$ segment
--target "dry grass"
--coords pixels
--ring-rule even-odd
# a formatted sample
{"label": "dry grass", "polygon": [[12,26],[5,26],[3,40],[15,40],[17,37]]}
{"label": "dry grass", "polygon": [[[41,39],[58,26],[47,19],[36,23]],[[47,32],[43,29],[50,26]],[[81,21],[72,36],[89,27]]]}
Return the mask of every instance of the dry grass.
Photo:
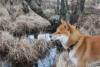
{"label": "dry grass", "polygon": [[[42,27],[46,27],[46,26],[50,25],[49,21],[45,19],[38,15],[33,11],[31,9],[28,5],[25,0],[21,1],[22,0],[11,0],[13,1],[9,0],[0,0],[0,30],[9,31],[11,33],[15,36],[22,37],[20,36],[32,34],[36,34],[40,32]],[[24,10],[28,10],[28,11],[26,14]],[[26,4],[26,6],[24,5],[22,4]],[[12,3],[13,5],[10,4]]]}
{"label": "dry grass", "polygon": [[34,23],[30,23],[23,21],[18,21],[18,22],[10,24],[10,26],[9,24],[10,28],[9,32],[13,34],[15,36],[20,37],[24,35],[35,34],[39,32],[40,30],[39,31],[39,26],[35,25]]}
{"label": "dry grass", "polygon": [[45,32],[47,28],[47,26],[43,26],[36,24],[28,22],[22,21],[23,20],[19,21],[18,21],[11,23],[4,19],[1,19],[0,22],[0,30],[7,31],[8,31],[12,34],[17,37],[21,37],[21,36],[33,34],[36,35],[40,33],[41,32]]}
{"label": "dry grass", "polygon": [[79,30],[82,34],[89,35],[94,35],[92,36],[99,35],[100,33],[100,19],[99,15],[91,15],[89,16],[83,16],[83,19],[82,17],[81,22],[75,24],[75,26],[77,26]]}
{"label": "dry grass", "polygon": [[[0,32],[1,30],[8,31],[11,33],[15,36],[20,37],[23,35],[36,34],[43,30],[44,29],[46,29],[46,26],[49,25],[49,22],[38,15],[34,12],[28,7],[29,11],[27,14],[24,14],[24,11],[21,9],[24,8],[22,4],[22,1],[20,0],[11,0],[13,2],[13,6],[10,5],[10,0],[4,0],[0,0]],[[9,60],[22,63],[27,61],[28,62],[32,61],[33,62],[35,63],[39,58],[44,58],[49,49],[56,45],[56,43],[54,42],[46,42],[48,41],[41,39],[43,40],[36,40],[34,44],[30,44],[26,41],[28,41],[27,38],[21,39],[20,40],[20,41],[16,39],[11,35],[7,32],[1,32],[0,35],[0,59],[3,60]],[[85,17],[82,21],[84,22],[80,23],[79,22],[79,26],[82,28],[78,29],[84,34],[89,35],[96,35],[100,34],[100,24],[97,23],[100,23],[100,20],[98,20],[99,18],[93,15],[93,16],[89,17],[91,16]],[[67,54],[65,53],[67,52],[62,52],[57,55],[55,63],[55,67],[74,67],[74,66],[68,58]],[[92,67],[97,67],[93,65],[92,65]],[[5,2],[7,1],[7,3]],[[59,49],[61,49],[60,47]],[[23,66],[25,67],[25,65]],[[30,67],[29,65],[28,67]],[[51,27],[50,28],[51,30]]]}
{"label": "dry grass", "polygon": [[14,61],[21,62],[27,61],[31,61],[35,63],[39,58],[44,58],[49,49],[53,47],[54,46],[56,45],[53,45],[57,43],[55,42],[47,42],[47,41],[43,39],[39,40],[36,40],[34,44],[32,45],[30,45],[27,41],[25,44],[24,40],[19,41],[10,35],[9,33],[5,32],[1,32],[0,35],[1,39],[0,37],[0,56],[1,60],[9,60],[9,59]]}

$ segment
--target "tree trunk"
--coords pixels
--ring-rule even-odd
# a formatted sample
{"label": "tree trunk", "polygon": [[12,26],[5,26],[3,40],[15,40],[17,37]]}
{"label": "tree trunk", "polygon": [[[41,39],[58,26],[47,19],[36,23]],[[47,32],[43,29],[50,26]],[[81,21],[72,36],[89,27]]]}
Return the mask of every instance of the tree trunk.
{"label": "tree trunk", "polygon": [[39,5],[37,6],[41,6],[42,0],[35,0],[35,2]]}
{"label": "tree trunk", "polygon": [[42,0],[40,0],[40,3],[39,1],[31,0],[26,0],[26,1],[32,10],[36,12],[38,14],[46,19],[48,19],[48,18],[44,13],[42,9],[40,8]]}
{"label": "tree trunk", "polygon": [[[61,9],[60,13],[61,17],[62,18],[66,21],[71,23],[72,24],[73,24],[79,21],[80,17],[81,17],[84,10],[84,6],[85,0],[77,0],[76,4],[74,1],[76,0],[72,0],[72,1],[71,5],[68,5],[68,0],[62,0],[61,3]],[[69,6],[72,6],[70,10],[69,7]]]}
{"label": "tree trunk", "polygon": [[57,0],[57,13],[59,16],[61,9],[61,0]]}
{"label": "tree trunk", "polygon": [[61,18],[62,18],[67,21],[70,21],[70,15],[68,5],[68,0],[62,0],[61,3]]}
{"label": "tree trunk", "polygon": [[73,3],[72,6],[73,7],[72,11],[70,19],[71,19],[70,22],[72,24],[73,24],[79,21],[80,17],[81,17],[84,10],[84,6],[85,0],[77,0],[77,3],[74,5]]}

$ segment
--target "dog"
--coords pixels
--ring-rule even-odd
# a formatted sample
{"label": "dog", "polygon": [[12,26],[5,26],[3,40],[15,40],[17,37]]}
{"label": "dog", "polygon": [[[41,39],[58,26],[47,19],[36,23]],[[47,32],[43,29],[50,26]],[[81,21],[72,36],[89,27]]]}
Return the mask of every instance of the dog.
{"label": "dog", "polygon": [[60,41],[63,47],[67,50],[68,54],[69,57],[72,62],[78,67],[86,67],[86,64],[93,62],[98,61],[100,60],[100,36],[87,36],[80,34],[80,32],[73,27],[73,26],[69,24],[65,21],[62,19],[61,18],[61,22],[62,24],[57,28],[56,33],[55,31],[52,35],[53,38]]}

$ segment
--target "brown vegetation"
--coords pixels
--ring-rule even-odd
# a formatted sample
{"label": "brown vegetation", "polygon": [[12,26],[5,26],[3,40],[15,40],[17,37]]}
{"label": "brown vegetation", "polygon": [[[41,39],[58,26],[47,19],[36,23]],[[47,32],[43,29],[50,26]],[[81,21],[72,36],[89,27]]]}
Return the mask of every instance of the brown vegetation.
{"label": "brown vegetation", "polygon": [[[52,26],[49,26],[47,30],[47,26],[50,25],[49,21],[48,21],[45,19],[36,14],[34,11],[32,11],[28,4],[27,4],[25,0],[0,0],[0,31],[2,30],[7,31],[14,35],[14,36],[21,37],[23,35],[35,34],[36,35],[41,31],[51,31],[51,29],[55,31],[56,30],[55,27],[54,20]],[[5,60],[11,60],[13,64],[13,67],[31,67],[32,62],[34,62],[35,63],[38,58],[44,58],[46,53],[54,44],[52,44],[52,42],[49,43],[44,40],[36,40],[35,43],[30,45],[27,41],[28,41],[27,38],[25,40],[21,39],[20,40],[20,41],[14,38],[13,36],[6,32],[1,32],[0,35],[0,59]],[[100,19],[100,16],[92,15],[91,17],[90,15],[83,18],[82,22],[76,23],[75,27],[76,26],[78,25],[80,27],[79,29],[83,34],[90,35],[99,35],[100,33],[100,20],[98,21],[99,17]],[[70,62],[66,53],[67,52],[61,52],[63,53],[58,53],[57,58],[56,56],[55,66],[58,67],[73,67],[74,65]],[[43,9],[45,9],[44,12],[51,13],[55,13],[57,6],[56,2],[53,0],[47,1],[43,0],[42,4],[41,4]],[[20,63],[20,66],[15,66],[18,65],[19,65]],[[59,50],[61,49],[59,46]],[[87,1],[86,3],[88,3]],[[97,17],[98,19],[96,19]],[[46,7],[48,8],[45,8]],[[48,46],[49,45],[51,46]],[[29,64],[31,65],[28,65]]]}
{"label": "brown vegetation", "polygon": [[44,58],[49,49],[56,45],[57,43],[56,42],[52,42],[51,40],[51,42],[47,42],[45,39],[37,40],[33,43],[35,44],[29,44],[26,39],[26,42],[25,42],[22,40],[19,41],[13,37],[13,36],[6,32],[1,32],[0,35],[0,56],[1,60],[10,60],[15,62],[18,63],[32,62],[36,63],[39,58]]}
{"label": "brown vegetation", "polygon": [[[14,1],[10,0],[0,0],[0,30],[8,31],[14,35],[14,36],[18,36],[19,37],[23,35],[36,34],[40,32],[41,27],[48,27],[46,26],[50,25],[49,21],[43,18],[37,14],[33,11],[31,9],[28,5],[26,1],[24,0],[23,1],[19,0],[12,0]],[[39,27],[40,29],[37,28]]]}

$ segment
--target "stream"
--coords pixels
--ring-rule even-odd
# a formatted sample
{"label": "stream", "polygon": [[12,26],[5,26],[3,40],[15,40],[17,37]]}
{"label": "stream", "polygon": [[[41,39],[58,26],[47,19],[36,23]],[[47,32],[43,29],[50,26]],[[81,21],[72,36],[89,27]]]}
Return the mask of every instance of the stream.
{"label": "stream", "polygon": [[[57,50],[55,46],[54,48],[50,49],[45,58],[43,59],[39,59],[38,62],[38,67],[52,67],[53,64],[56,56],[56,52]],[[38,39],[45,38],[46,38],[47,41],[50,41],[50,35],[52,34],[47,33],[45,34],[40,34],[38,35]],[[0,67],[12,67],[12,63],[9,61],[4,61],[6,62],[2,61],[4,62],[0,62]],[[35,40],[34,35],[29,35],[28,38],[30,44],[33,44],[34,42],[34,38]],[[35,67],[34,65],[33,67]]]}
{"label": "stream", "polygon": [[[54,48],[50,49],[45,58],[43,59],[39,59],[38,62],[38,67],[51,67],[53,65],[55,57],[56,57],[56,52],[57,50],[55,46]],[[38,35],[38,39],[43,39],[43,38],[47,40],[48,41],[52,40],[51,39],[50,36],[52,35],[48,33],[44,34],[40,34]],[[29,37],[29,41],[30,43],[34,42],[34,35],[30,35]],[[33,67],[34,67],[34,66],[33,65]]]}

